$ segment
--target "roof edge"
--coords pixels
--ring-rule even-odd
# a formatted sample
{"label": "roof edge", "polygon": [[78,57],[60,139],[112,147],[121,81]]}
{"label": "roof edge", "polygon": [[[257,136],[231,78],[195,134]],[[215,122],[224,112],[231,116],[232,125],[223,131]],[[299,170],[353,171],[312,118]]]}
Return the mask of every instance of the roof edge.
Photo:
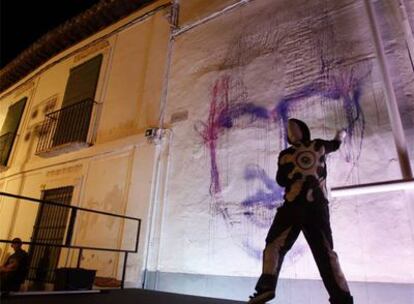
{"label": "roof edge", "polygon": [[73,46],[83,40],[93,35],[143,7],[155,1],[156,0],[102,0],[85,11],[52,30],[48,32],[21,53],[0,71],[0,94],[3,93],[12,86],[38,68],[43,64],[53,57]]}

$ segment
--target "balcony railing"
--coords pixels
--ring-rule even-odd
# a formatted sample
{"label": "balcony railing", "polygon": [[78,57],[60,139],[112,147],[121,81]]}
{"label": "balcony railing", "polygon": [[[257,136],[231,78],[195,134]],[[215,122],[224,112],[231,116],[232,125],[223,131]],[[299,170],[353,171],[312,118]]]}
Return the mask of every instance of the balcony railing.
{"label": "balcony railing", "polygon": [[36,154],[40,154],[56,150],[60,150],[65,147],[74,145],[75,144],[84,146],[85,145],[91,145],[88,141],[88,133],[94,105],[95,101],[91,99],[87,99],[68,106],[56,111],[47,114],[45,119],[40,129],[40,136],[36,151]]}
{"label": "balcony railing", "polygon": [[12,146],[12,144],[14,140],[16,134],[11,132],[9,132],[2,135],[0,137],[0,166],[6,166]]}

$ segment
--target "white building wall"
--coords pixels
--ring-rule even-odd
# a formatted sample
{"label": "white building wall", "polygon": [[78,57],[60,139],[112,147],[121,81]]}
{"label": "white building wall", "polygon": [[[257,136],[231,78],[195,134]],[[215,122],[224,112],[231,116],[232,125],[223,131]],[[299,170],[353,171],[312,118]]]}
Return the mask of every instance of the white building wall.
{"label": "white building wall", "polygon": [[[283,126],[279,123],[282,115],[304,119],[310,126],[314,137],[333,138],[336,130],[347,126],[350,135],[340,151],[329,157],[328,187],[334,187],[400,179],[401,174],[386,105],[383,80],[378,64],[363,1],[246,1],[210,4],[181,0],[179,4],[181,28],[175,31],[168,86],[168,98],[165,121],[174,135],[171,148],[158,263],[152,269],[154,278],[149,285],[162,290],[244,299],[253,291],[255,280],[261,272],[261,254],[266,233],[278,205],[282,200],[274,179],[278,154],[284,145]],[[401,191],[331,200],[330,209],[335,244],[343,269],[355,292],[357,303],[411,303],[413,298],[414,268],[412,194]],[[390,0],[376,4],[376,9],[386,43],[387,59],[394,69],[392,75],[400,108],[405,118],[412,116],[413,104],[412,94],[414,77],[394,3]],[[280,300],[289,303],[321,303],[327,296],[323,293],[313,294],[319,274],[305,240],[301,236],[287,256],[281,274]],[[403,120],[407,138],[414,127],[409,119]],[[240,114],[248,105],[257,107],[255,114]],[[400,283],[404,291],[392,292],[395,283]],[[301,287],[302,291],[295,298],[293,290]],[[258,117],[262,110],[268,114],[266,119]],[[379,300],[379,289],[388,295]],[[414,150],[408,137],[409,154]]]}

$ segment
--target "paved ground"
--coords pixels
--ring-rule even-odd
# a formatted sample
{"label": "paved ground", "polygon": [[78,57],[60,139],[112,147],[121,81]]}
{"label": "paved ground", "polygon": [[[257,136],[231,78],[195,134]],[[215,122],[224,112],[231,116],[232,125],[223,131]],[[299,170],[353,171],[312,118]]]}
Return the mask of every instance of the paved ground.
{"label": "paved ground", "polygon": [[108,290],[92,294],[79,294],[39,295],[11,295],[7,297],[2,297],[0,301],[1,304],[69,304],[152,304],[241,304],[242,302],[191,296],[174,294],[170,293],[165,293],[147,290],[135,289],[127,289],[123,290]]}

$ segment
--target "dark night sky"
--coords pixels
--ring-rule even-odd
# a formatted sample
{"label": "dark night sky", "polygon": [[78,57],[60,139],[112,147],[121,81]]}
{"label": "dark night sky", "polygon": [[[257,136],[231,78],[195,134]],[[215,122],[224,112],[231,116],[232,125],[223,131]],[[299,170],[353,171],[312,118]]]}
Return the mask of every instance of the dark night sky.
{"label": "dark night sky", "polygon": [[90,7],[94,4],[99,2],[99,0],[0,0],[1,23],[0,60],[0,68],[2,68],[20,53],[27,48],[44,34]]}

